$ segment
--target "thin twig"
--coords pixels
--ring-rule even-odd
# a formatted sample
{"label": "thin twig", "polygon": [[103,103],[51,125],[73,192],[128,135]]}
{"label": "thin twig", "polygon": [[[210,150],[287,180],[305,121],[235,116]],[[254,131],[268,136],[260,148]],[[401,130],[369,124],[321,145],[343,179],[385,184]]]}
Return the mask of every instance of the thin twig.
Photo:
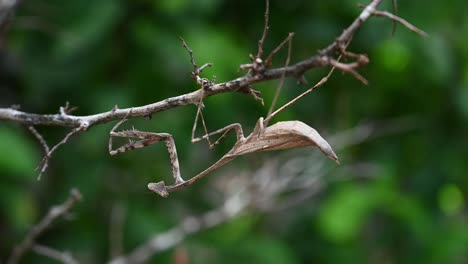
{"label": "thin twig", "polygon": [[75,135],[79,132],[87,129],[87,127],[85,126],[81,126],[77,128],[75,128],[70,132],[58,143],[48,152],[46,154],[42,160],[36,168],[36,170],[40,170],[38,177],[39,181],[41,177],[41,176],[46,170],[48,166],[48,162],[52,156],[53,153],[62,145],[66,143],[71,136]]}
{"label": "thin twig", "polygon": [[369,84],[368,83],[368,81],[354,69],[360,65],[358,62],[350,63],[348,64],[339,62],[339,61],[331,59],[330,62],[330,63],[332,66],[345,72],[347,72],[354,76],[354,77],[360,81],[365,85]]}
{"label": "thin twig", "polygon": [[46,154],[49,153],[50,149],[46,142],[40,133],[32,126],[28,126],[28,128],[35,137],[37,138],[41,145],[43,147]]}
{"label": "thin twig", "polygon": [[56,221],[60,218],[68,214],[78,201],[81,200],[81,193],[76,189],[72,189],[67,200],[63,204],[56,206],[51,207],[49,211],[45,217],[35,226],[31,230],[20,244],[15,247],[7,263],[8,264],[14,264],[18,263],[23,256],[35,243],[39,236],[43,234],[47,229],[51,228]]}
{"label": "thin twig", "polygon": [[127,209],[120,203],[116,203],[112,208],[110,216],[110,220],[109,229],[110,257],[113,258],[117,257],[123,254],[123,243],[124,227]]}
{"label": "thin twig", "polygon": [[388,18],[401,24],[407,28],[411,31],[423,37],[428,37],[428,34],[422,30],[413,25],[404,19],[400,17],[386,11],[382,11],[374,10],[372,13],[377,16],[382,16]]}
{"label": "thin twig", "polygon": [[44,115],[25,112],[9,108],[0,108],[0,120],[8,120],[22,124],[33,125],[49,125],[71,127],[78,127],[84,124],[89,128],[95,125],[121,119],[132,109],[134,109],[129,117],[142,117],[149,116],[153,113],[159,112],[185,105],[194,104],[198,104],[201,98],[205,98],[216,94],[237,91],[241,91],[243,87],[247,87],[252,84],[280,78],[283,76],[298,78],[302,76],[305,72],[314,68],[329,66],[329,59],[334,57],[336,53],[340,51],[340,46],[344,43],[348,43],[352,38],[356,32],[370,17],[383,0],[373,0],[347,28],[342,33],[335,41],[324,49],[318,54],[289,66],[266,70],[260,74],[252,75],[247,74],[230,81],[214,84],[207,90],[200,89],[190,93],[168,98],[164,100],[143,106],[121,109],[115,108],[107,112],[84,116],[65,115],[59,114]]}
{"label": "thin twig", "polygon": [[195,61],[193,53],[193,50],[189,48],[187,44],[184,39],[180,36],[179,37],[182,42],[183,47],[188,51],[190,59],[190,61],[193,67],[193,72],[196,72],[198,70],[198,66]]}
{"label": "thin twig", "polygon": [[55,260],[62,263],[67,264],[78,264],[78,261],[74,259],[72,255],[68,252],[62,252],[52,248],[45,246],[37,244],[36,244],[32,247],[32,251],[33,251],[37,254],[42,255]]}
{"label": "thin twig", "polygon": [[269,27],[269,0],[266,0],[266,4],[264,18],[264,29],[262,35],[262,36],[258,42],[258,52],[256,58],[257,59],[261,59],[261,58],[263,55],[263,48],[264,42],[268,33]]}

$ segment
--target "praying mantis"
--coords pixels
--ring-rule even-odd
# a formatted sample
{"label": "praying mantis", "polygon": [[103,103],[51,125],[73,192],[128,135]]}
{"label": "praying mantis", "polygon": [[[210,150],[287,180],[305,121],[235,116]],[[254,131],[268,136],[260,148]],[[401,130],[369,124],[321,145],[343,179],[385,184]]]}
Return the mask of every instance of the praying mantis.
{"label": "praying mantis", "polygon": [[[183,38],[181,38],[184,48],[188,51],[194,70],[191,75],[202,87],[200,98],[192,132],[191,140],[192,144],[206,139],[211,149],[232,131],[236,133],[236,141],[232,148],[217,161],[209,167],[190,179],[184,180],[181,175],[175,142],[171,134],[165,133],[156,133],[139,131],[134,129],[116,132],[117,128],[125,122],[131,111],[111,129],[109,141],[109,155],[114,155],[135,149],[146,147],[164,140],[168,151],[171,164],[174,183],[168,186],[163,181],[148,183],[148,189],[166,198],[170,192],[178,190],[192,184],[211,172],[225,165],[239,156],[256,152],[289,149],[310,146],[318,147],[321,152],[339,164],[338,158],[328,143],[315,129],[300,121],[286,121],[278,122],[270,126],[268,124],[272,118],[285,109],[326,82],[333,72],[335,67],[330,70],[328,74],[312,87],[273,112],[274,106],[284,80],[284,74],[281,80],[280,85],[277,87],[275,97],[271,105],[266,118],[260,117],[257,121],[252,133],[245,138],[242,127],[239,123],[234,123],[213,132],[208,133],[202,111],[204,94],[206,82],[209,86],[210,81],[198,76],[204,68],[212,66],[208,64],[198,67],[195,62],[192,50],[188,47]],[[291,39],[294,34],[290,33],[288,37],[267,57],[266,62],[271,62],[271,58],[284,44],[288,43],[288,54],[285,67],[289,64],[291,49]],[[133,138],[140,139],[136,141],[132,141],[114,150],[112,148],[112,141],[113,137]],[[205,135],[197,138],[195,133],[199,115],[203,124]],[[222,133],[222,135],[212,144],[209,137]],[[260,58],[260,45],[259,54],[254,61],[264,67],[264,63]]]}
{"label": "praying mantis", "polygon": [[[194,136],[199,115],[204,123],[200,105],[199,104],[192,132],[192,143],[206,139],[212,147],[218,144],[229,132],[234,131],[236,135],[236,141],[233,147],[215,163],[192,178],[185,180],[181,176],[176,147],[173,137],[167,133],[156,133],[139,131],[134,129],[116,132],[115,130],[127,120],[126,116],[110,130],[109,151],[110,155],[114,155],[135,149],[146,147],[164,140],[167,147],[170,158],[174,183],[168,186],[162,181],[149,183],[147,188],[163,197],[167,197],[170,192],[178,190],[192,184],[211,172],[225,165],[239,156],[251,153],[296,148],[310,146],[318,147],[323,154],[335,161],[339,164],[338,157],[327,142],[315,129],[300,121],[282,121],[269,126],[268,122],[277,114],[294,103],[301,98],[326,82],[333,71],[333,68],[330,73],[314,86],[304,92],[269,115],[265,119],[261,116],[258,120],[251,134],[245,137],[243,132],[242,127],[239,123],[234,123],[211,133],[207,133],[205,128],[205,135],[198,138]],[[140,141],[132,141],[114,150],[112,148],[112,137],[135,138]],[[217,141],[211,144],[208,137],[223,133]]]}

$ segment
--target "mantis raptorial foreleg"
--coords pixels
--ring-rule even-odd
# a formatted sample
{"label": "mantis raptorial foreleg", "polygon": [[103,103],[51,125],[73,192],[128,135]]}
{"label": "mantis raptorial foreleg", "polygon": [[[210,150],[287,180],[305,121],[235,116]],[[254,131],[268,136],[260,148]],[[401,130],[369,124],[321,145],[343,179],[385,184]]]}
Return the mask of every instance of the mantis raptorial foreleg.
{"label": "mantis raptorial foreleg", "polygon": [[[114,126],[110,132],[109,145],[109,151],[110,155],[114,155],[135,149],[146,147],[159,142],[164,141],[167,147],[170,158],[171,165],[172,169],[172,174],[174,178],[176,184],[184,181],[180,173],[180,168],[178,160],[176,147],[172,135],[165,133],[158,133],[144,132],[133,129],[124,131],[115,132],[115,130],[128,119],[124,118]],[[136,138],[142,140],[136,141],[132,141],[114,150],[112,148],[112,141],[113,137]]]}

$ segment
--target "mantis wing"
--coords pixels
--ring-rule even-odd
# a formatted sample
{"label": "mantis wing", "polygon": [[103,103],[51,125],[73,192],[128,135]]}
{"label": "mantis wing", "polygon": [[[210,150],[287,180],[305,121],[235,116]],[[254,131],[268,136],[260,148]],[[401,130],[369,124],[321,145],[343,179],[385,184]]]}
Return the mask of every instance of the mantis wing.
{"label": "mantis wing", "polygon": [[335,161],[339,164],[338,158],[328,143],[317,131],[301,121],[286,121],[282,122],[279,122],[262,130],[257,134],[254,133],[246,139],[245,143],[235,150],[236,156],[259,151],[266,151],[287,149],[310,146],[318,147],[324,154]]}

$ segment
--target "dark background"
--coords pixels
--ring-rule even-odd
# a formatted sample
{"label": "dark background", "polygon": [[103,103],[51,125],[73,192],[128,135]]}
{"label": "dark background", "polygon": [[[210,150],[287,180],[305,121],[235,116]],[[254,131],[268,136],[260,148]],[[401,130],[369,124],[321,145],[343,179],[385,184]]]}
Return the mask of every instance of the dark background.
{"label": "dark background", "polygon": [[[181,245],[192,263],[467,263],[468,228],[465,199],[468,189],[468,48],[468,21],[466,1],[399,1],[399,15],[427,32],[431,37],[422,38],[400,26],[392,38],[392,23],[385,18],[372,18],[356,34],[349,50],[370,55],[370,63],[358,71],[370,81],[366,87],[350,75],[337,72],[328,83],[279,116],[276,120],[300,120],[314,127],[326,137],[362,124],[373,124],[380,128],[381,135],[357,145],[337,151],[342,163],[339,168],[327,160],[328,176],[341,175],[350,180],[330,182],[321,194],[290,209],[271,214],[247,213],[223,225],[188,238]],[[249,62],[248,53],[256,53],[257,42],[263,29],[264,1],[169,0],[159,1],[140,0],[128,1],[38,0],[21,3],[2,44],[0,55],[0,107],[18,104],[24,112],[55,113],[67,101],[80,108],[74,114],[87,115],[110,110],[116,104],[121,108],[148,104],[198,89],[190,77],[191,65],[178,37],[183,36],[194,52],[199,65],[210,61],[215,65],[204,72],[204,76],[224,82],[241,75],[237,70],[240,64]],[[85,263],[102,263],[109,258],[109,219],[115,205],[125,208],[124,249],[128,252],[157,232],[164,231],[177,224],[184,216],[201,214],[219,205],[210,182],[233,170],[254,170],[276,153],[248,155],[211,174],[202,182],[171,195],[169,199],[161,199],[145,189],[147,182],[170,178],[170,164],[164,144],[112,157],[107,152],[108,133],[115,122],[97,126],[73,138],[56,152],[45,175],[37,182],[34,169],[44,154],[41,146],[25,127],[8,122],[0,122],[0,255],[7,256],[11,249],[46,212],[50,206],[63,202],[72,187],[77,187],[85,197],[74,210],[73,221],[62,221],[40,238],[39,243],[62,250],[68,250]],[[264,47],[269,52],[292,31],[296,33],[293,42],[292,63],[307,58],[333,41],[360,12],[356,1],[286,1],[272,0],[271,5],[271,29]],[[232,138],[211,151],[205,143],[190,144],[190,135],[196,106],[184,106],[154,115],[151,120],[134,119],[129,122],[140,130],[172,133],[176,141],[182,173],[186,177],[194,175],[208,166],[229,149]],[[266,103],[265,108],[248,96],[236,92],[208,97],[204,111],[209,129],[213,130],[234,122],[241,122],[248,134],[259,117],[266,115],[278,81],[271,81],[253,86],[261,91]],[[288,79],[279,101],[283,104],[308,87]],[[59,127],[37,127],[50,143],[58,142],[69,130]],[[374,168],[364,181],[359,175],[362,171],[344,169],[352,164],[367,164]],[[309,84],[316,83],[326,72],[326,68],[306,73]],[[153,263],[170,263],[174,250],[153,257]],[[54,263],[49,259],[30,253],[24,263]],[[274,59],[275,66],[284,64],[285,50]],[[391,1],[385,1],[381,8],[391,10]]]}

